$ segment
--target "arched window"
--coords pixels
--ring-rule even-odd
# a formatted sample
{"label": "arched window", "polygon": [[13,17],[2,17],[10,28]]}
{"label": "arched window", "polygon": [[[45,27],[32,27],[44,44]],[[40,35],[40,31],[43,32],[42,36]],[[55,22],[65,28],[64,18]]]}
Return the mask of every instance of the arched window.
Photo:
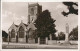
{"label": "arched window", "polygon": [[21,26],[19,29],[19,38],[24,38],[24,28]]}
{"label": "arched window", "polygon": [[15,38],[15,31],[16,30],[12,29],[11,34],[11,38]]}
{"label": "arched window", "polygon": [[31,8],[31,15],[34,15],[34,8]]}

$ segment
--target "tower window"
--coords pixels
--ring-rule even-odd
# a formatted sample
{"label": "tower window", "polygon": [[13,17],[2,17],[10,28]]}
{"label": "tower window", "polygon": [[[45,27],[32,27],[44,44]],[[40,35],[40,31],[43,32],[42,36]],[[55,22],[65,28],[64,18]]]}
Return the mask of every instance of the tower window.
{"label": "tower window", "polygon": [[31,8],[31,15],[34,15],[34,8]]}

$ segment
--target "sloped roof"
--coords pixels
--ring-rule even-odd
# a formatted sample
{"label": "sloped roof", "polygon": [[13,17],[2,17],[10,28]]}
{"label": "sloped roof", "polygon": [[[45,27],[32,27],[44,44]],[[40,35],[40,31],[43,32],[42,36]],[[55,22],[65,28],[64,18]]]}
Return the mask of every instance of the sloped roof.
{"label": "sloped roof", "polygon": [[23,23],[27,28],[28,25],[24,23]]}
{"label": "sloped roof", "polygon": [[13,26],[17,27],[19,26],[13,23],[9,28],[8,30],[12,28]]}
{"label": "sloped roof", "polygon": [[27,28],[30,29],[35,30],[36,28],[34,24],[32,23],[30,23]]}
{"label": "sloped roof", "polygon": [[17,27],[18,27],[18,25],[14,25]]}
{"label": "sloped roof", "polygon": [[27,24],[23,23],[23,21],[22,20],[20,24],[19,25],[19,27],[21,23],[22,24],[26,27],[29,26]]}

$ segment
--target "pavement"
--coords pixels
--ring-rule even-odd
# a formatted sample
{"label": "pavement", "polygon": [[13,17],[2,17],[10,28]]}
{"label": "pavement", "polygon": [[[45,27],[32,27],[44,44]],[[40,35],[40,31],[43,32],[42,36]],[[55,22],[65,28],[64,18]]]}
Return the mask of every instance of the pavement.
{"label": "pavement", "polygon": [[44,44],[34,44],[22,43],[8,43],[10,44],[6,43],[2,43],[2,49],[78,49],[78,45],[74,45],[66,44],[68,45],[62,44],[54,44],[50,45]]}

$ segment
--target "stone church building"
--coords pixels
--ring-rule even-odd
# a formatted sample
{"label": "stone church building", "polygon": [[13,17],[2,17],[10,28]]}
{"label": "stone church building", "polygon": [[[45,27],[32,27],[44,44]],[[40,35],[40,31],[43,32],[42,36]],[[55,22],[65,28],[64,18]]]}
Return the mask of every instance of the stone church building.
{"label": "stone church building", "polygon": [[[8,30],[9,32],[8,41],[10,42],[14,42],[27,43],[35,43],[35,39],[33,38],[32,37],[33,34],[36,28],[34,24],[34,22],[37,18],[37,17],[42,11],[42,6],[37,3],[33,3],[35,4],[28,4],[28,22],[29,23],[25,24],[21,21],[22,22],[18,25],[16,25],[13,23]],[[27,21],[27,20],[26,19],[26,21]]]}
{"label": "stone church building", "polygon": [[[37,19],[38,15],[42,12],[42,6],[37,3],[33,3],[35,4],[28,4],[28,22],[29,23],[25,24],[21,21],[22,22],[18,25],[16,25],[13,23],[8,30],[9,32],[8,38],[8,42],[12,42],[21,43],[34,43],[43,44],[47,44],[48,40],[48,37],[47,37],[43,39],[39,38],[41,37],[33,38],[33,35],[36,33],[34,33],[37,28],[36,28],[34,24],[36,24],[33,22]],[[50,40],[52,40],[52,35],[48,36],[50,37]],[[26,19],[26,21],[27,21],[27,20]]]}

